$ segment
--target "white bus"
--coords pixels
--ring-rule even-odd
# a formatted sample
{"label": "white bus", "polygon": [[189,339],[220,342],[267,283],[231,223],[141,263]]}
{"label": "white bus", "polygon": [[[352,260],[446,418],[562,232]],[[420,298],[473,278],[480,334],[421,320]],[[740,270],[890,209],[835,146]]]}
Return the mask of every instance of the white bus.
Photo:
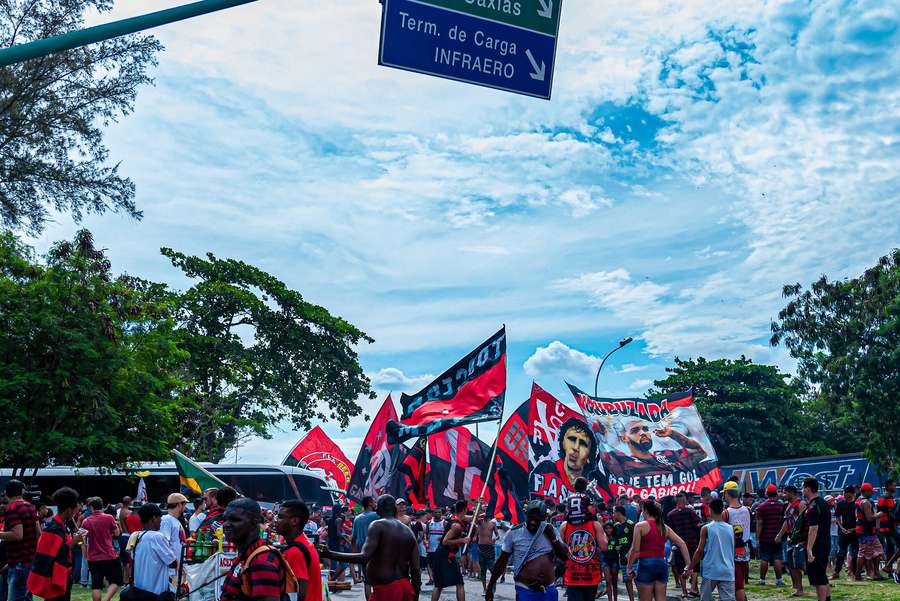
{"label": "white bus", "polygon": [[[168,494],[179,491],[181,487],[177,470],[174,463],[141,463],[126,471],[113,471],[94,468],[77,468],[62,466],[39,469],[34,475],[30,469],[23,479],[36,498],[39,491],[42,501],[47,502],[54,491],[67,485],[78,491],[81,497],[99,496],[106,502],[119,502],[125,496],[136,497],[139,478],[134,473],[145,471],[149,472],[149,476],[144,477],[149,502],[163,502]],[[300,499],[312,506],[322,507],[334,505],[333,490],[320,473],[303,468],[277,465],[203,464],[205,469],[247,497],[254,499],[267,506],[291,499]],[[11,470],[0,468],[0,489],[11,476]]]}

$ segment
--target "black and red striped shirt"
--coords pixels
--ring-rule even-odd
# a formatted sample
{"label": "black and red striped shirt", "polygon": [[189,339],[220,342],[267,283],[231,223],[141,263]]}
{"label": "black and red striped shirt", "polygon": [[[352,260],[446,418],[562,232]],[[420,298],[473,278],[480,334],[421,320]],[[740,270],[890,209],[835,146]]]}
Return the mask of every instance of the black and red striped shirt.
{"label": "black and red striped shirt", "polygon": [[10,502],[4,515],[4,531],[8,532],[18,525],[22,526],[22,539],[17,541],[10,540],[4,542],[7,556],[7,562],[9,566],[20,563],[31,564],[37,549],[38,536],[37,525],[37,514],[34,506],[26,501],[20,499]]}
{"label": "black and red striped shirt", "polygon": [[783,502],[773,498],[769,498],[756,507],[756,518],[757,524],[760,530],[760,543],[774,544],[774,540],[780,531],[784,522],[786,506]]}
{"label": "black and red striped shirt", "polygon": [[[220,601],[246,601],[268,597],[281,598],[285,576],[281,558],[277,552],[270,550],[259,553],[251,561],[244,572],[243,566],[249,556],[257,549],[266,543],[260,539],[239,554],[231,571],[223,582]],[[248,585],[248,591],[241,590],[246,578]]]}

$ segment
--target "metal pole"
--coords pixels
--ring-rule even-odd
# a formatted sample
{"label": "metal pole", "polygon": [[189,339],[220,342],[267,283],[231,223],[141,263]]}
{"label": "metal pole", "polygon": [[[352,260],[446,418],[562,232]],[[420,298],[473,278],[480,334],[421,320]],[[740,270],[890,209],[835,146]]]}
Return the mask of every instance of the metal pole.
{"label": "metal pole", "polygon": [[71,32],[14,46],[0,50],[0,68],[24,61],[126,35],[206,14],[250,3],[258,0],[202,0],[193,3]]}
{"label": "metal pole", "polygon": [[607,353],[602,360],[597,372],[595,380],[595,392],[594,397],[596,398],[598,395],[598,386],[600,373],[605,362],[613,353],[619,350],[634,340],[632,337],[627,337],[627,338],[620,340],[618,346]]}

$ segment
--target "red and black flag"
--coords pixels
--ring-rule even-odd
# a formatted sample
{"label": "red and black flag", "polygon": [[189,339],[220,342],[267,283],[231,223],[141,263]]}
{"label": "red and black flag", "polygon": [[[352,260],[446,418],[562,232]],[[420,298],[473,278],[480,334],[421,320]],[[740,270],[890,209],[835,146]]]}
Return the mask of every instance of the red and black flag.
{"label": "red and black flag", "polygon": [[528,475],[530,470],[529,419],[530,401],[525,401],[510,416],[499,431],[498,442],[498,459],[503,465],[504,476],[519,499],[527,499],[529,491]]}
{"label": "red and black flag", "polygon": [[403,394],[401,398],[402,413],[400,423],[388,422],[388,436],[391,443],[401,442],[414,437],[429,435],[459,426],[485,421],[499,420],[502,415],[506,384],[506,336],[504,327],[418,393],[411,396]]}
{"label": "red and black flag", "polygon": [[337,488],[343,490],[347,490],[354,467],[338,445],[317,425],[300,440],[284,459],[282,465],[291,466],[300,466],[304,465],[309,469],[321,469]]}
{"label": "red and black flag", "polygon": [[520,500],[528,497],[519,497],[516,492],[515,486],[508,476],[505,466],[498,454],[495,461],[494,470],[485,495],[486,499],[486,512],[488,517],[494,517],[508,521],[515,525],[524,522],[524,513]]}
{"label": "red and black flag", "polygon": [[430,485],[435,504],[440,507],[451,506],[460,499],[473,500],[480,496],[484,485],[483,472],[487,470],[492,448],[478,439],[465,427],[456,427],[428,437],[430,460]]}
{"label": "red and black flag", "polygon": [[387,492],[398,499],[406,499],[410,506],[415,509],[424,509],[426,504],[426,451],[427,441],[425,437],[420,437],[412,448],[405,451],[405,456],[400,460],[391,476]]}
{"label": "red and black flag", "polygon": [[388,444],[386,433],[386,426],[389,421],[398,419],[391,396],[389,395],[373,420],[356,460],[347,490],[349,498],[356,502],[361,502],[362,497],[369,495],[378,496],[386,491],[393,473],[397,466],[405,457],[405,446]]}

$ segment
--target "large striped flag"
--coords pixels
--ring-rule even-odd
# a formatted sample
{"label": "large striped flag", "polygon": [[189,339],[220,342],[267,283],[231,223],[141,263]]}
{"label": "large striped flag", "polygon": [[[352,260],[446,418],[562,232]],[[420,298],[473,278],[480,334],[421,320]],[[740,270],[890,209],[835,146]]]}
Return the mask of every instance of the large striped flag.
{"label": "large striped flag", "polygon": [[456,427],[428,437],[428,442],[431,466],[430,473],[430,483],[434,501],[440,507],[451,506],[460,499],[473,500],[478,499],[484,487],[483,474],[488,468],[492,448],[477,438],[466,427]]}
{"label": "large striped flag", "polygon": [[205,489],[212,488],[219,488],[227,486],[226,483],[214,476],[198,464],[179,452],[173,449],[172,453],[179,475],[181,486],[196,494],[202,494]]}
{"label": "large striped flag", "polygon": [[347,489],[349,498],[356,502],[361,502],[362,498],[368,495],[377,496],[385,493],[393,473],[397,466],[405,457],[403,445],[388,444],[386,433],[387,422],[398,418],[389,394],[374,418],[358,454]]}
{"label": "large striped flag", "polygon": [[401,395],[402,412],[399,423],[391,420],[387,425],[388,440],[393,444],[415,437],[431,435],[459,426],[485,421],[498,420],[502,417],[506,386],[506,335],[504,327],[476,348],[415,395]]}

